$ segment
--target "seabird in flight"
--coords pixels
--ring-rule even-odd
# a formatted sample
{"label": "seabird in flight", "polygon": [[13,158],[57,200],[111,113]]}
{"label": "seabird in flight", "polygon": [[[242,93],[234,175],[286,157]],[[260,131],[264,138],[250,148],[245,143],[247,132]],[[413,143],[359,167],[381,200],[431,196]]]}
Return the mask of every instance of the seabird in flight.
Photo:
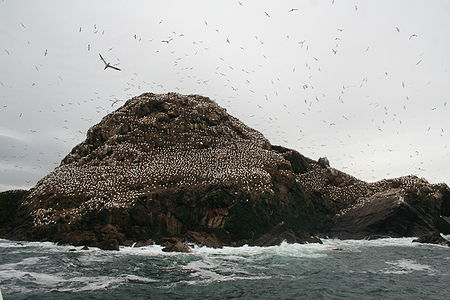
{"label": "seabird in flight", "polygon": [[111,64],[106,62],[105,60],[101,55],[100,53],[99,55],[101,59],[105,65],[104,70],[108,69],[106,68],[111,68],[116,70],[121,71],[121,69],[111,65]]}

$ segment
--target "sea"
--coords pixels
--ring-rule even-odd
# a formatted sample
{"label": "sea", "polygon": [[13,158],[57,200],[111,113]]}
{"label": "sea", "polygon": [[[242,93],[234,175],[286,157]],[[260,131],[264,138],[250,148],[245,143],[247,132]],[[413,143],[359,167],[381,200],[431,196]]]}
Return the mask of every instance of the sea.
{"label": "sea", "polygon": [[82,251],[80,247],[60,246],[47,242],[21,242],[0,240],[0,289],[5,300],[16,299],[309,299],[450,299],[450,247],[436,245],[412,243],[412,238],[373,240],[346,240],[324,239],[322,244],[284,244],[272,247],[226,247],[219,249],[196,247],[192,253],[164,253],[161,246],[155,245],[139,248],[123,247],[118,251],[105,251],[94,248]]}

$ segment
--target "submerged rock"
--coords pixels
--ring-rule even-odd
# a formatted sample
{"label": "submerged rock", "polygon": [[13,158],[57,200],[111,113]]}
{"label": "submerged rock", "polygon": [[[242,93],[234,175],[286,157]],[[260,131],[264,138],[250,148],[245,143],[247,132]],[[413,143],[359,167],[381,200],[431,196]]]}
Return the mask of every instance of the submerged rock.
{"label": "submerged rock", "polygon": [[185,244],[180,242],[176,242],[178,243],[170,243],[161,250],[164,252],[178,252],[187,253],[192,252],[188,245]]}
{"label": "submerged rock", "polygon": [[274,246],[279,245],[283,242],[290,243],[297,243],[301,244],[310,243],[323,243],[320,239],[304,233],[299,233],[301,234],[295,232],[283,223],[280,223],[267,233],[261,236],[250,244],[256,246]]}
{"label": "submerged rock", "polygon": [[161,95],[147,93],[131,99],[88,131],[86,140],[75,147],[55,170],[42,179],[29,191],[15,191],[0,193],[0,236],[6,238],[45,241],[117,250],[120,244],[131,246],[144,241],[164,242],[168,238],[175,238],[174,246],[183,241],[209,247],[236,246],[245,244],[272,245],[285,241],[293,243],[320,242],[312,235],[319,234],[343,238],[417,235],[431,231],[450,232],[450,227],[444,216],[450,216],[450,192],[446,185],[432,185],[421,179],[411,176],[371,183],[364,182],[330,167],[328,159],[312,160],[291,149],[273,145],[260,133],[248,127],[208,98],[194,95],[186,96],[172,93]]}
{"label": "submerged rock", "polygon": [[119,242],[115,239],[110,239],[108,240],[104,240],[95,245],[97,246],[97,247],[103,250],[114,250],[119,251]]}

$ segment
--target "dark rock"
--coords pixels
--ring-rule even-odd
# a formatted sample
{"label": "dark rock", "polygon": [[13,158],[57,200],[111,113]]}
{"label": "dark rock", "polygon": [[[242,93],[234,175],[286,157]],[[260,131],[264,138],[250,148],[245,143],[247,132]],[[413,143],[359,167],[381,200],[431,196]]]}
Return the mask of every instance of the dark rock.
{"label": "dark rock", "polygon": [[427,234],[426,234],[414,240],[413,241],[413,242],[424,243],[436,244],[440,245],[449,246],[450,248],[450,241],[446,240],[448,239],[443,238],[439,232],[432,232]]}
{"label": "dark rock", "polygon": [[149,246],[154,244],[154,241],[150,239],[146,240],[137,241],[135,245],[134,243],[134,247],[142,247]]}
{"label": "dark rock", "polygon": [[72,252],[78,251],[74,248],[72,248],[67,251]]}
{"label": "dark rock", "polygon": [[186,239],[191,242],[198,244],[200,246],[204,246],[214,248],[221,248],[223,247],[223,243],[221,241],[216,235],[212,233],[200,232],[188,231],[186,234]]}
{"label": "dark rock", "polygon": [[119,242],[115,239],[109,239],[111,240],[106,240],[98,243],[96,246],[101,249],[104,250],[114,250],[119,251]]}
{"label": "dark rock", "polygon": [[157,242],[158,242],[158,244],[165,246],[169,245],[174,244],[180,243],[182,241],[180,237],[162,237],[164,238],[160,238]]}
{"label": "dark rock", "polygon": [[28,191],[22,190],[11,190],[13,191],[0,192],[0,224],[4,224],[13,221],[16,216],[18,208],[22,199],[27,195]]}
{"label": "dark rock", "polygon": [[165,246],[166,247],[161,250],[164,252],[181,252],[188,253],[193,251],[189,248],[189,246],[180,242],[175,242],[177,243],[170,243]]}
{"label": "dark rock", "polygon": [[408,193],[398,188],[392,188],[385,191],[379,192],[371,196],[359,199],[359,202],[341,212],[335,219],[335,223],[330,232],[332,237],[355,239],[372,239],[386,237],[394,237],[419,236],[440,229],[447,233],[450,227],[446,227],[442,218],[439,214],[433,212],[433,210],[440,211],[438,207],[442,205],[442,200],[450,201],[439,198],[433,203],[425,201],[428,197],[425,195],[420,195],[421,201],[418,201],[416,193]]}
{"label": "dark rock", "polygon": [[89,247],[88,246],[84,246],[80,249],[83,250],[89,250]]}
{"label": "dark rock", "polygon": [[273,246],[280,245],[283,241],[289,243],[298,243],[302,244],[309,243],[322,243],[320,239],[316,237],[313,237],[308,234],[303,233],[299,235],[292,230],[284,223],[280,223],[267,233],[261,236],[251,243],[251,245],[256,246]]}
{"label": "dark rock", "polygon": [[71,244],[77,246],[93,245],[93,244],[97,243],[97,239],[96,234],[90,231],[74,231],[72,232],[67,232],[59,242],[58,240],[58,244],[62,245],[67,244]]}
{"label": "dark rock", "polygon": [[111,224],[107,224],[107,225],[95,227],[98,240],[116,240],[123,243],[125,239],[125,234],[119,232],[119,231],[118,227]]}
{"label": "dark rock", "polygon": [[308,159],[299,153],[297,151],[280,146],[272,146],[272,150],[273,150],[282,154],[285,159],[290,162],[293,172],[299,174],[307,172],[309,169]]}
{"label": "dark rock", "polygon": [[134,243],[137,243],[132,240],[126,240],[121,244],[124,246],[128,247],[132,247],[134,245],[136,244]]}
{"label": "dark rock", "polygon": [[140,241],[127,240],[122,243],[124,246],[131,247],[137,247],[135,248],[143,247],[151,245],[155,244],[154,243],[154,241],[150,239],[146,240],[138,240]]}
{"label": "dark rock", "polygon": [[321,167],[326,168],[330,167],[330,163],[328,159],[329,158],[323,157],[322,157],[318,159],[318,163]]}

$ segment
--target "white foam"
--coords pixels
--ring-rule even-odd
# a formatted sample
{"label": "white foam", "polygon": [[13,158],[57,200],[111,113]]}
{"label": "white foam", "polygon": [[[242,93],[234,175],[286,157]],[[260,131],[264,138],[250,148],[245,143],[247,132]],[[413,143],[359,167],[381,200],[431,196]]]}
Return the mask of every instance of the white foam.
{"label": "white foam", "polygon": [[11,241],[3,239],[0,239],[0,248],[4,248],[21,247],[25,247],[24,243],[28,243],[27,242]]}
{"label": "white foam", "polygon": [[0,277],[2,281],[11,280],[15,280],[28,281],[38,285],[51,286],[61,282],[66,281],[62,277],[55,275],[33,272],[21,271],[19,270],[10,269],[6,270],[0,270]]}
{"label": "white foam", "polygon": [[122,254],[136,255],[149,256],[159,256],[163,255],[166,256],[170,256],[178,253],[168,252],[164,252],[161,250],[165,247],[158,245],[148,245],[150,246],[138,247],[120,247],[120,249],[119,253]]}
{"label": "white foam", "polygon": [[389,261],[385,263],[392,266],[392,267],[383,270],[382,272],[386,274],[408,274],[417,271],[425,271],[429,273],[433,273],[436,271],[430,266],[417,263],[417,261],[409,259],[401,259],[403,260]]}
{"label": "white foam", "polygon": [[44,259],[48,258],[47,256],[43,256],[41,257],[32,257],[26,258],[21,261],[14,263],[4,264],[0,265],[2,269],[14,269],[17,267],[22,267],[28,265],[34,265],[38,263]]}
{"label": "white foam", "polygon": [[[104,261],[119,255],[157,256],[204,255],[222,255],[227,260],[231,261],[254,260],[256,256],[263,260],[268,256],[274,255],[290,257],[307,258],[319,258],[329,255],[331,250],[338,248],[350,251],[361,251],[360,248],[373,247],[383,247],[390,246],[411,247],[440,246],[426,244],[412,243],[413,238],[384,238],[386,239],[366,240],[352,240],[322,239],[323,244],[311,243],[313,244],[288,244],[284,242],[280,246],[262,247],[258,247],[245,245],[241,247],[229,247],[217,248],[200,247],[196,246],[192,249],[192,253],[162,252],[163,246],[157,245],[152,245],[138,248],[134,247],[120,247],[120,251],[107,251],[92,247],[88,250],[78,251],[73,253],[85,253],[85,256],[80,256],[80,259],[87,262]],[[21,244],[11,241],[0,239],[0,247],[10,248],[19,247],[25,247],[33,249],[40,253],[44,248],[46,252],[54,253],[67,252],[73,248],[80,250],[80,247],[66,246],[62,246],[49,242],[20,242]]]}
{"label": "white foam", "polygon": [[122,275],[123,278],[131,282],[138,283],[151,283],[160,282],[160,280],[153,279],[139,276],[127,274],[126,275]]}
{"label": "white foam", "polygon": [[382,238],[384,239],[366,240],[350,240],[328,239],[323,239],[323,244],[330,247],[339,248],[358,249],[362,247],[388,247],[392,246],[411,247],[416,247],[418,243],[411,243],[415,238]]}
{"label": "white foam", "polygon": [[64,278],[61,273],[55,274],[47,274],[43,273],[14,270],[0,270],[0,278],[2,282],[9,280],[14,281],[20,281],[34,284],[46,288],[50,288],[55,291],[60,291],[64,292],[73,291],[90,291],[104,289],[117,285],[120,283],[125,282],[125,278],[104,276],[92,277],[82,277]]}
{"label": "white foam", "polygon": [[258,256],[263,260],[268,256],[275,255],[293,257],[300,257],[317,258],[325,256],[327,254],[323,252],[328,249],[321,244],[288,244],[284,242],[278,246],[263,247],[251,246],[245,245],[241,247],[226,247],[220,248],[196,247],[192,250],[194,254],[211,255],[225,255],[233,260],[241,260],[247,258],[253,259]]}
{"label": "white foam", "polygon": [[191,285],[198,285],[207,284],[213,282],[218,282],[240,280],[253,280],[268,279],[272,276],[262,276],[253,274],[247,271],[243,270],[238,266],[241,264],[224,265],[221,260],[204,258],[196,261],[189,262],[185,267],[184,265],[182,269],[190,271],[190,276],[197,279],[186,281],[182,281],[183,283]]}
{"label": "white foam", "polygon": [[[95,277],[77,277],[65,280],[65,285],[70,284],[77,283],[76,287],[70,288],[60,288],[56,290],[60,291],[85,291],[104,290],[112,286],[116,286],[126,281],[124,278],[116,277],[100,276]],[[84,285],[78,288],[78,286],[80,284]]]}

